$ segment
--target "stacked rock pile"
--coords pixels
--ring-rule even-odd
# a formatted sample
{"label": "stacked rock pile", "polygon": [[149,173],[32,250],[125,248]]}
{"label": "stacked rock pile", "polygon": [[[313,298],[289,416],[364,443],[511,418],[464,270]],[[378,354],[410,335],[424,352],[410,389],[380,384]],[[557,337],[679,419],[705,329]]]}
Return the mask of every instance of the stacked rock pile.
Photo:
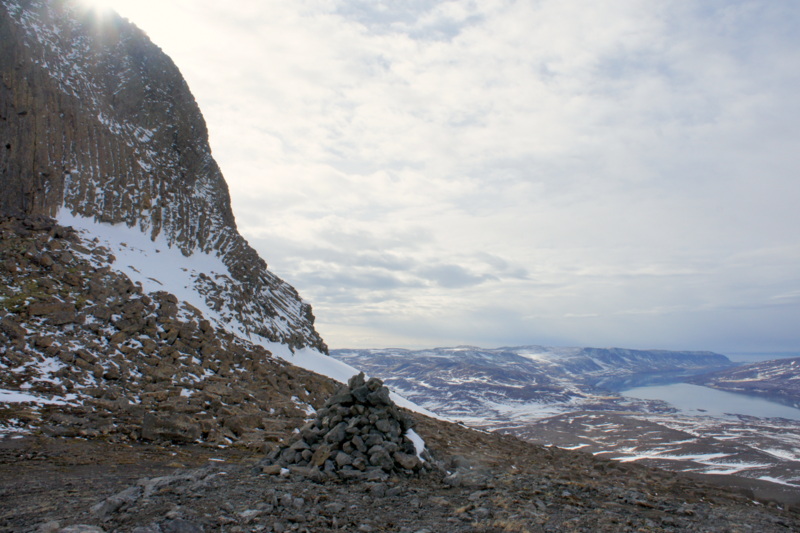
{"label": "stacked rock pile", "polygon": [[410,416],[402,412],[390,398],[388,388],[377,378],[366,379],[362,373],[351,378],[346,386],[342,386],[316,414],[315,419],[304,425],[285,446],[276,448],[265,460],[264,473],[276,474],[288,470],[311,476],[345,479],[380,479],[392,474],[412,475],[432,468],[430,457],[421,440],[413,431],[414,421]]}

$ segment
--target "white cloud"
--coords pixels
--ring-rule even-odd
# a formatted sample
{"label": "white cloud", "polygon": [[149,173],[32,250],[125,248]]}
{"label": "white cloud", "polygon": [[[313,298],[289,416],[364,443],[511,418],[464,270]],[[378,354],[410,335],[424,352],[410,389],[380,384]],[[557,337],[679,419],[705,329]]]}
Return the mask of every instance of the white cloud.
{"label": "white cloud", "polygon": [[787,316],[798,317],[798,299],[775,296],[795,294],[800,284],[800,223],[797,143],[800,137],[798,96],[798,5],[744,0],[695,3],[630,0],[600,3],[576,0],[407,2],[239,1],[233,6],[208,0],[120,3],[118,7],[170,54],[185,74],[209,123],[212,148],[228,180],[240,228],[278,273],[293,283],[314,307],[322,334],[333,347],[471,343],[489,345],[555,341],[572,344],[735,349],[742,346],[796,349],[800,339]]}

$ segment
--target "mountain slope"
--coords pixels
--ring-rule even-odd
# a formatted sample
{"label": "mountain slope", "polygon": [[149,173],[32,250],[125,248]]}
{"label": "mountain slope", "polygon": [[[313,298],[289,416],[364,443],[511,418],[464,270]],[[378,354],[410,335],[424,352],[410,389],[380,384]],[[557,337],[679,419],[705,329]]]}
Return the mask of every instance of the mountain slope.
{"label": "mountain slope", "polygon": [[689,380],[693,383],[728,391],[758,396],[800,409],[800,358],[795,357],[755,363],[706,375],[696,377]]}
{"label": "mountain slope", "polygon": [[226,183],[211,155],[204,120],[176,65],[136,27],[114,14],[99,15],[76,0],[0,0],[0,301],[0,433],[37,431],[49,435],[101,437],[117,442],[141,439],[260,447],[300,424],[333,391],[334,381],[288,364],[287,360],[344,381],[356,371],[326,356],[327,347],[314,327],[311,309],[292,287],[277,277],[237,231]]}
{"label": "mountain slope", "polygon": [[218,258],[225,267],[219,276],[194,279],[195,289],[219,316],[218,324],[235,333],[298,347],[309,346],[324,352],[327,348],[314,328],[311,307],[301,300],[295,289],[269,271],[266,264],[237,232],[227,186],[211,154],[205,122],[186,84],[174,63],[137,28],[114,14],[100,16],[75,1],[3,0],[0,6],[0,139],[6,139],[0,150],[0,212],[8,214],[58,216],[70,224],[79,221],[127,226],[188,256],[202,254]]}
{"label": "mountain slope", "polygon": [[336,388],[333,381],[286,363],[262,346],[236,336],[210,322],[197,308],[164,290],[147,291],[117,270],[117,260],[108,248],[44,217],[22,219],[0,216],[0,434],[37,432],[55,436],[101,437],[114,442],[148,440],[262,447],[266,441],[277,441],[319,407]]}

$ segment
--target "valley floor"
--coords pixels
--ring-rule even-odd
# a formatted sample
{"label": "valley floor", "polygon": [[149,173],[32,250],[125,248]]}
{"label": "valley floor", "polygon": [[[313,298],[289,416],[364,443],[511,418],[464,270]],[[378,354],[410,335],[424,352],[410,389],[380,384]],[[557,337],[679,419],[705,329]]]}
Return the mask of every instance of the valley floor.
{"label": "valley floor", "polygon": [[68,525],[88,524],[110,531],[166,532],[171,531],[362,531],[447,532],[557,531],[800,531],[800,513],[774,504],[752,502],[752,495],[726,489],[679,474],[595,458],[589,454],[532,445],[510,436],[474,431],[452,424],[422,418],[417,429],[447,472],[440,471],[420,477],[351,482],[320,482],[292,472],[284,476],[263,474],[258,463],[263,456],[241,450],[191,446],[167,447],[139,444],[121,445],[95,440],[59,439],[28,437],[0,439],[0,531],[56,531]]}

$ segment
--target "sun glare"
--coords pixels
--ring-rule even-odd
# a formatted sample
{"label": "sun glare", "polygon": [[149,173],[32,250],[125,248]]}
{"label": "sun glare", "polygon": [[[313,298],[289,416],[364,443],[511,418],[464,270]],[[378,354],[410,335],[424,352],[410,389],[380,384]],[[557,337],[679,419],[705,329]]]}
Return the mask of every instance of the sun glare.
{"label": "sun glare", "polygon": [[92,8],[99,11],[106,11],[114,9],[114,0],[81,0],[82,3],[88,7]]}

